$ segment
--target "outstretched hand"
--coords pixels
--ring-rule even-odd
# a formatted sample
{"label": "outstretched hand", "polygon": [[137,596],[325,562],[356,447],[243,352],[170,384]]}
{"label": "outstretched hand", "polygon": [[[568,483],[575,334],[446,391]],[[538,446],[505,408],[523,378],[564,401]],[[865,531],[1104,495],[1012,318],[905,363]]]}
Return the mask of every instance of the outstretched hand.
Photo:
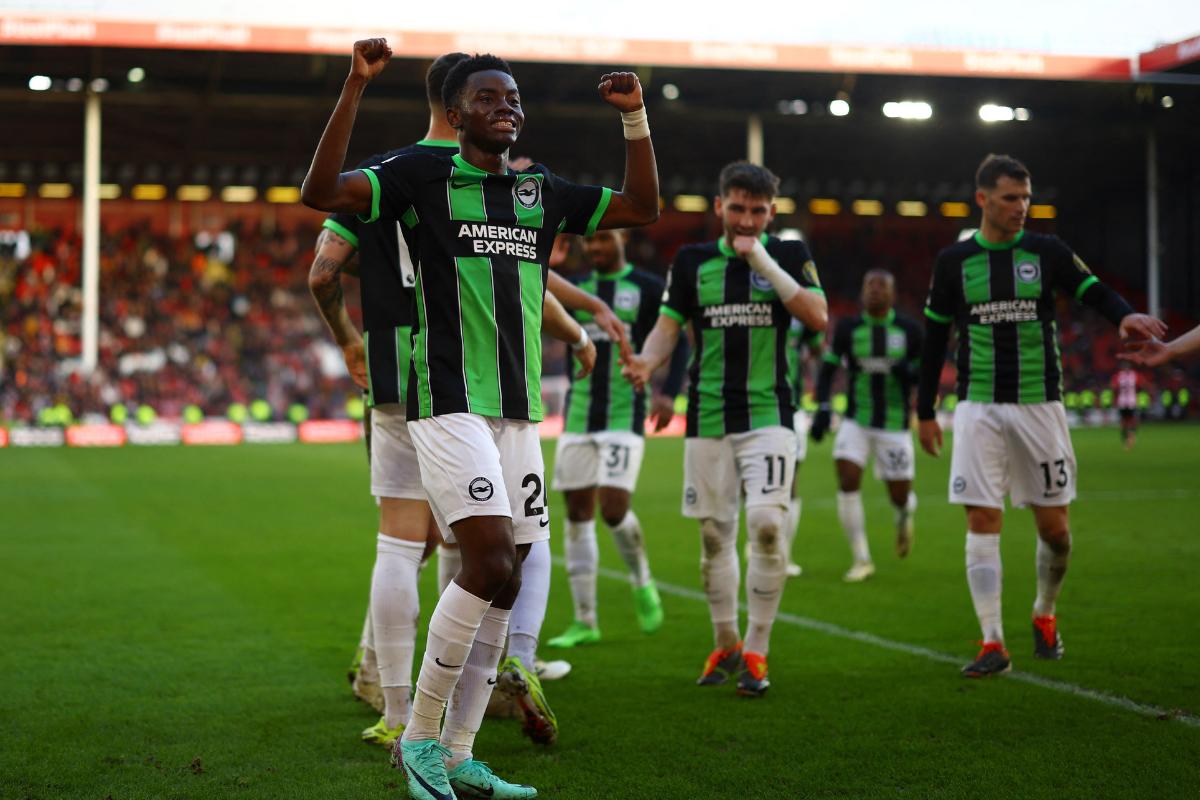
{"label": "outstretched hand", "polygon": [[601,307],[594,312],[593,319],[596,325],[604,331],[611,341],[617,344],[619,352],[619,361],[624,364],[634,354],[628,338],[625,326],[609,307],[601,301]]}
{"label": "outstretched hand", "polygon": [[624,113],[635,111],[643,107],[643,97],[641,84],[634,72],[617,72],[603,75],[597,88],[602,99]]}
{"label": "outstretched hand", "polygon": [[1172,354],[1169,347],[1159,339],[1151,339],[1127,342],[1125,351],[1117,354],[1118,359],[1142,366],[1156,367],[1169,363]]}
{"label": "outstretched hand", "polygon": [[633,355],[626,360],[621,372],[622,376],[638,390],[644,390],[650,380],[652,371],[645,357],[638,355]]}
{"label": "outstretched hand", "polygon": [[1131,339],[1139,340],[1161,339],[1167,332],[1167,326],[1162,320],[1146,314],[1134,313],[1125,316],[1121,321],[1119,328],[1119,334],[1121,338],[1127,340]]}
{"label": "outstretched hand", "polygon": [[356,41],[353,47],[351,74],[368,82],[382,71],[393,54],[385,38],[373,38]]}

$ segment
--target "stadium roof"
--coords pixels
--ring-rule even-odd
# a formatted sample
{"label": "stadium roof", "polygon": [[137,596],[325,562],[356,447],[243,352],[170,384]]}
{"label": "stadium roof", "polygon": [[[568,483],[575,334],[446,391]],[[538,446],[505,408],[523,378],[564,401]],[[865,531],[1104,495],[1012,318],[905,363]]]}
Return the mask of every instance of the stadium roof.
{"label": "stadium roof", "polygon": [[218,0],[203,4],[166,4],[144,0],[0,2],[0,43],[337,54],[347,52],[353,40],[370,35],[387,36],[395,51],[408,57],[432,57],[452,50],[501,52],[514,61],[570,63],[610,63],[707,68],[1070,79],[1129,79],[1137,73],[1135,54],[1184,31],[1200,29],[1200,5],[1169,0],[1143,0],[1136,15],[1103,12],[1103,3],[1063,0],[1048,5],[1030,0],[1010,0],[1002,9],[1006,18],[1020,24],[981,26],[969,6],[937,0],[912,0],[902,6],[881,0],[854,0],[821,6],[759,0],[752,14],[721,13],[641,0],[612,0],[599,15],[589,6],[584,14],[571,3],[526,0],[518,15],[495,14],[495,4],[458,4],[451,25],[444,8],[430,4],[405,5],[369,0],[337,8],[337,21],[331,25],[328,5],[283,0],[260,0],[249,4]]}

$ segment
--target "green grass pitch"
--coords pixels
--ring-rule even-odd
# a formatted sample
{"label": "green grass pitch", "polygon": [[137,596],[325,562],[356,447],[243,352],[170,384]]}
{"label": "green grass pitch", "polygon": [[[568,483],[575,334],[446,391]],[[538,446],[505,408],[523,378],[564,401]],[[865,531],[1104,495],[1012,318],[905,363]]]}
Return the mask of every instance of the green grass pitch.
{"label": "green grass pitch", "polygon": [[[805,575],[789,582],[771,653],[772,690],[761,700],[739,699],[730,688],[700,689],[693,682],[712,643],[706,606],[693,595],[665,594],[665,629],[651,638],[637,632],[628,585],[612,577],[600,578],[601,645],[569,652],[573,674],[546,687],[562,724],[561,741],[547,750],[526,743],[513,720],[486,721],[476,751],[502,775],[534,784],[546,798],[1060,798],[1195,797],[1200,785],[1200,725],[1178,712],[1199,712],[1200,427],[1149,427],[1128,454],[1112,429],[1076,431],[1082,494],[1072,512],[1075,555],[1058,609],[1067,657],[1056,664],[1033,660],[1028,615],[1034,592],[1034,533],[1029,512],[1011,512],[1003,542],[1006,628],[1017,672],[1058,681],[1053,688],[1009,677],[970,683],[957,675],[979,638],[963,571],[964,519],[944,498],[949,457],[918,459],[917,546],[904,563],[892,556],[890,512],[881,486],[868,477],[863,490],[878,575],[862,586],[840,582],[850,557],[836,518],[830,442],[811,447],[801,475],[804,509],[796,551]],[[376,522],[362,446],[244,446],[231,448],[127,448],[110,451],[7,449],[0,456],[0,798],[404,798],[403,779],[357,733],[375,719],[351,698],[344,676],[362,623]],[[699,546],[695,524],[679,517],[682,441],[652,440],[635,500],[657,579],[666,585],[697,591]],[[544,639],[559,633],[571,617],[565,573],[556,565]],[[931,651],[907,652],[839,634],[846,629]],[[434,569],[423,574],[423,624],[433,606]],[[561,554],[561,500],[553,497],[553,549]],[[620,567],[609,536],[600,528],[602,564]],[[1120,704],[1126,700],[1168,711],[1162,718]],[[816,630],[805,619],[838,626]]]}

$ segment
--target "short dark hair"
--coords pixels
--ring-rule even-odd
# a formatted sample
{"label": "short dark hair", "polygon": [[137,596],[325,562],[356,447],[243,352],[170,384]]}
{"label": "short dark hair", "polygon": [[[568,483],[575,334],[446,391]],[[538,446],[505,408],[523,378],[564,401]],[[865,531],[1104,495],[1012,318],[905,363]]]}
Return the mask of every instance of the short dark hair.
{"label": "short dark hair", "polygon": [[740,189],[753,196],[772,199],[778,194],[780,178],[764,167],[745,161],[736,161],[725,166],[721,171],[719,177],[719,191],[721,196],[727,196],[732,189]]}
{"label": "short dark hair", "polygon": [[446,76],[441,88],[441,96],[444,107],[449,108],[457,107],[461,102],[461,93],[471,75],[478,72],[496,70],[513,77],[512,69],[503,58],[490,54],[477,54],[460,61],[451,68]]}
{"label": "short dark hair", "polygon": [[1027,167],[1017,159],[1008,155],[988,154],[983,160],[977,170],[975,178],[977,189],[991,189],[995,188],[1000,177],[1007,176],[1015,180],[1022,181],[1030,179],[1031,175]]}
{"label": "short dark hair", "polygon": [[455,65],[469,58],[467,54],[459,52],[454,52],[441,55],[432,62],[426,73],[425,78],[428,102],[431,109],[436,109],[442,106],[442,87],[448,74]]}

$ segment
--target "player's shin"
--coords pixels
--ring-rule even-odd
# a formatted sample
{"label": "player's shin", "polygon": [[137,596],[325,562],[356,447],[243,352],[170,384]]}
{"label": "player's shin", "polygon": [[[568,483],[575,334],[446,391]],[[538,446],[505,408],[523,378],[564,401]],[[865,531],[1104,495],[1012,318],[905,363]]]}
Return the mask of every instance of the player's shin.
{"label": "player's shin", "polygon": [[1002,570],[999,534],[981,534],[968,531],[966,541],[966,568],[968,584],[976,614],[979,620],[984,643],[1004,642],[1001,608]]}
{"label": "player's shin", "polygon": [[529,552],[522,565],[522,575],[521,586],[511,612],[508,636],[508,655],[518,659],[527,670],[534,673],[536,652],[541,629],[545,617],[550,586],[551,558],[549,540],[531,544]]}
{"label": "player's shin", "polygon": [[786,579],[786,562],[783,554],[785,510],[774,505],[747,509],[747,527],[750,540],[750,557],[746,576],[747,590],[748,624],[743,651],[764,655],[768,652],[771,629],[778,610]]}
{"label": "player's shin", "polygon": [[473,743],[480,726],[497,677],[497,667],[507,638],[510,610],[491,607],[484,615],[446,710],[444,727],[440,743],[452,753],[446,768],[452,769],[472,756]]}
{"label": "player's shin", "polygon": [[652,579],[639,520],[631,508],[619,523],[611,529],[612,534],[619,553],[630,572],[632,582],[635,587],[642,587],[648,585]]}
{"label": "player's shin", "polygon": [[598,564],[598,551],[594,520],[577,521],[568,520],[566,524],[566,536],[565,551],[569,581],[574,607],[574,619],[593,627],[597,625],[596,598],[596,580]]}
{"label": "player's shin", "polygon": [[385,700],[385,719],[388,729],[407,723],[410,710],[410,692],[419,607],[418,578],[424,546],[423,542],[411,542],[379,533],[377,545],[377,555],[371,586],[371,617],[380,682]]}
{"label": "player's shin", "polygon": [[471,594],[452,581],[440,598],[430,619],[426,649],[414,696],[411,720],[404,734],[404,741],[438,738],[442,714],[451,693],[458,681],[482,620],[490,607],[490,602]]}
{"label": "player's shin", "polygon": [[855,564],[868,563],[872,561],[865,529],[865,515],[860,491],[852,492],[838,492],[837,499],[838,516],[851,549]]}
{"label": "player's shin", "polygon": [[1050,543],[1039,537],[1036,551],[1037,595],[1033,610],[1036,617],[1054,616],[1056,612],[1056,603],[1068,566],[1072,542],[1069,532]]}
{"label": "player's shin", "polygon": [[738,627],[738,593],[740,581],[740,569],[736,547],[737,531],[736,522],[706,518],[701,521],[702,550],[701,571],[710,609],[716,648],[727,649],[734,647],[740,639]]}

